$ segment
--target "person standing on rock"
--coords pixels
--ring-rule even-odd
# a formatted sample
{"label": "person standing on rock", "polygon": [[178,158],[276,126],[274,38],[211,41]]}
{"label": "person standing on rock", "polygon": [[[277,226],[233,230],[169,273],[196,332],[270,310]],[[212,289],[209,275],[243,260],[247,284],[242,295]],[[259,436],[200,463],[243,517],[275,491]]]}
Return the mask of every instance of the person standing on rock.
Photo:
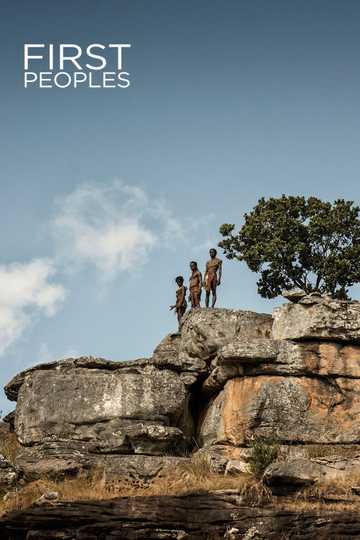
{"label": "person standing on rock", "polygon": [[175,309],[180,329],[181,320],[187,309],[186,294],[187,289],[184,285],[184,280],[183,276],[178,276],[174,279],[178,286],[176,293],[176,304],[170,306],[170,311]]}
{"label": "person standing on rock", "polygon": [[222,260],[217,257],[217,250],[213,248],[209,250],[210,260],[206,263],[206,267],[204,277],[204,287],[206,291],[206,300],[205,298],[206,307],[209,307],[210,297],[210,293],[212,293],[212,308],[214,308],[216,303],[217,297],[217,287],[221,284],[222,272]]}
{"label": "person standing on rock", "polygon": [[192,310],[200,307],[201,296],[202,282],[202,275],[198,268],[197,262],[191,260],[190,264],[191,274],[189,282],[189,300],[191,303]]}

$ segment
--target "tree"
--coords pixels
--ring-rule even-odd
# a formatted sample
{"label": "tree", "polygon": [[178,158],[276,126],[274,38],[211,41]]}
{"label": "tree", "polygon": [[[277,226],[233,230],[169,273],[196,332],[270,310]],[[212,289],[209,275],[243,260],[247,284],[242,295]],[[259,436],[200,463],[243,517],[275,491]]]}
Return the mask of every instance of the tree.
{"label": "tree", "polygon": [[259,294],[264,297],[273,298],[279,295],[285,289],[299,288],[307,293],[316,292],[329,294],[334,298],[344,299],[348,297],[348,288],[360,281],[360,208],[352,202],[340,199],[331,204],[314,197],[308,198],[284,195],[280,198],[260,199],[252,211],[244,216],[245,221],[238,233],[234,233],[235,225],[223,224],[220,228],[220,233],[224,238],[219,244],[228,259],[235,259],[246,262],[251,271],[261,273],[257,284]]}

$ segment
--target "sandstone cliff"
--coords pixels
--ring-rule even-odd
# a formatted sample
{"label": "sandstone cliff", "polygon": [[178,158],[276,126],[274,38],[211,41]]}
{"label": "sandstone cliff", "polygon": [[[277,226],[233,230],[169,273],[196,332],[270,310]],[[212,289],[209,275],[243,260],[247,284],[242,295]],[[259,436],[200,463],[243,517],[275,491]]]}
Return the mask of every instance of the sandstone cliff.
{"label": "sandstone cliff", "polygon": [[[5,388],[8,398],[17,402],[15,414],[9,418],[20,447],[12,464],[4,458],[0,463],[0,485],[7,488],[38,479],[85,475],[101,468],[104,483],[124,476],[130,483],[145,485],[167,470],[188,462],[193,454],[207,455],[213,470],[220,474],[251,472],[249,457],[254,440],[273,440],[278,446],[277,458],[265,471],[263,480],[275,494],[287,494],[325,479],[342,481],[354,478],[354,495],[360,466],[360,303],[335,301],[313,295],[277,308],[272,316],[244,311],[201,309],[189,312],[184,319],[180,333],[168,335],[156,348],[151,358],[124,362],[116,362],[90,357],[75,358],[36,366],[16,376]],[[212,529],[200,511],[202,527],[217,538],[278,538],[280,521],[290,530],[298,518],[295,511],[280,519],[275,510],[247,511],[242,500],[237,502],[243,516],[242,525],[225,510],[235,504],[231,495],[225,495],[216,502],[216,496],[207,496],[213,512],[223,512],[222,524]],[[179,529],[179,520],[171,517],[151,519],[152,536],[113,533],[112,538],[212,538],[195,531],[196,512],[188,515],[189,525]],[[328,539],[335,523],[341,523],[343,537],[360,535],[360,520],[334,514],[326,523]],[[31,536],[31,527],[15,526],[19,519],[11,516],[2,522],[13,538],[52,538],[56,536]],[[127,520],[145,519],[144,514],[156,503],[138,499]],[[30,519],[45,531],[44,507],[22,514],[27,524]],[[299,537],[315,538],[316,516],[309,513],[307,529],[298,528]],[[51,512],[52,525],[70,510],[59,501]],[[182,497],[178,502],[157,500],[156,505],[178,505],[181,513],[190,504],[204,504],[200,501],[189,503]],[[118,522],[124,522],[123,512],[128,512],[132,501],[117,502]],[[60,538],[96,538],[76,533],[76,527]],[[265,534],[258,525],[266,520],[271,522]],[[80,521],[83,507],[71,504]],[[245,536],[256,525],[258,536]],[[231,522],[234,528],[233,536],[227,536]],[[157,519],[159,532],[153,532]]]}

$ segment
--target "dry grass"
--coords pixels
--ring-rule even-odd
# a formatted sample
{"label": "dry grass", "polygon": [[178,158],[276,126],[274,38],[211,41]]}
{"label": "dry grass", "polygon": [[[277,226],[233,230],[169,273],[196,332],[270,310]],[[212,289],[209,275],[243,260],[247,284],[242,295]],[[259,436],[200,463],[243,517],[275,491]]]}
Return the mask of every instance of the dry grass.
{"label": "dry grass", "polygon": [[324,503],[330,501],[335,501],[344,502],[354,500],[354,495],[352,488],[360,485],[360,476],[356,475],[346,476],[341,478],[324,480],[319,481],[299,492],[296,498],[307,501],[319,501]]}
{"label": "dry grass", "polygon": [[0,501],[0,515],[11,511],[24,509],[35,503],[45,492],[54,491],[58,493],[58,500],[63,501],[107,500],[118,497],[147,496],[177,496],[195,493],[204,493],[222,490],[236,490],[243,498],[244,504],[255,506],[272,504],[279,508],[300,512],[328,510],[347,511],[360,510],[360,500],[352,492],[352,486],[360,486],[360,477],[353,476],[339,480],[319,481],[312,486],[304,489],[295,496],[290,498],[273,497],[269,488],[254,475],[246,474],[241,474],[234,476],[216,474],[212,471],[209,457],[204,454],[199,453],[194,455],[192,459],[174,469],[165,471],[148,484],[137,485],[130,479],[119,478],[110,483],[106,482],[102,470],[95,471],[91,477],[80,477],[58,481],[42,480],[34,481],[15,491],[8,494],[6,500]]}
{"label": "dry grass", "polygon": [[262,506],[266,504],[271,504],[282,510],[296,511],[297,513],[308,512],[321,512],[325,509],[331,511],[360,511],[360,502],[351,497],[351,487],[355,482],[323,482],[306,489],[295,497],[289,498],[272,497],[270,490],[260,481],[253,476],[244,474],[230,478],[206,473],[206,465],[191,464],[158,478],[147,487],[137,488],[122,479],[115,485],[108,486],[104,483],[102,474],[99,472],[88,478],[83,477],[56,482],[41,480],[35,481],[28,484],[20,489],[9,494],[5,501],[0,501],[0,515],[30,507],[46,492],[53,491],[58,492],[58,501],[84,501],[109,500],[117,497],[132,496],[170,496],[229,489],[236,490],[243,498],[244,504],[252,506]]}
{"label": "dry grass", "polygon": [[268,487],[263,484],[261,480],[250,474],[241,474],[233,476],[217,474],[212,471],[211,464],[209,457],[204,454],[199,453],[194,455],[190,461],[177,468],[174,472],[170,472],[161,479],[155,481],[151,487],[152,494],[181,495],[197,492],[208,492],[220,490],[236,490],[243,496],[247,503],[256,505],[262,503],[269,502],[271,498],[271,493]]}
{"label": "dry grass", "polygon": [[189,462],[170,471],[165,472],[151,483],[140,487],[122,478],[110,484],[105,483],[102,471],[95,471],[91,477],[81,477],[59,481],[40,480],[32,482],[17,490],[8,494],[7,499],[0,502],[0,515],[16,510],[24,509],[34,504],[45,492],[54,491],[58,493],[58,500],[63,501],[107,500],[118,497],[147,496],[176,496],[202,492],[213,492],[219,490],[236,490],[243,498],[244,505],[261,506],[265,504],[271,504],[280,509],[302,512],[320,512],[325,509],[331,511],[360,511],[360,503],[350,489],[356,485],[360,485],[360,478],[351,477],[340,481],[321,481],[303,490],[293,498],[272,497],[270,489],[253,475],[245,474],[230,477],[213,473],[207,456],[198,454]]}
{"label": "dry grass", "polygon": [[336,445],[310,445],[306,450],[306,456],[310,459],[322,458],[331,457],[339,457],[350,458],[355,456],[359,454],[359,449],[356,447],[351,447]]}
{"label": "dry grass", "polygon": [[12,464],[14,464],[17,453],[20,449],[20,445],[14,432],[8,432],[0,441],[0,453]]}
{"label": "dry grass", "polygon": [[352,476],[334,479],[322,480],[317,482],[311,486],[303,489],[293,498],[285,498],[280,502],[281,508],[289,510],[296,510],[300,512],[313,511],[320,512],[325,509],[331,511],[340,511],[359,512],[360,508],[360,499],[352,492],[352,487],[360,485],[360,476]]}
{"label": "dry grass", "polygon": [[252,472],[256,477],[260,479],[263,475],[267,467],[271,464],[277,459],[279,452],[279,443],[275,439],[258,437],[254,437],[250,443],[251,453],[248,459],[249,464]]}
{"label": "dry grass", "polygon": [[213,473],[207,456],[199,454],[194,456],[191,461],[172,470],[166,471],[147,485],[140,487],[122,478],[115,482],[107,484],[101,471],[97,471],[90,477],[80,477],[57,482],[44,480],[33,481],[20,489],[9,494],[0,504],[0,514],[5,514],[11,511],[24,509],[35,503],[45,492],[54,491],[58,493],[58,500],[67,501],[104,500],[125,496],[145,496],[184,495],[192,493],[209,492],[220,490],[237,490],[244,498],[245,503],[253,505],[268,503],[271,499],[271,494],[268,488],[260,481],[251,475],[243,474],[236,476],[226,476]]}
{"label": "dry grass", "polygon": [[325,511],[334,512],[354,512],[358,513],[360,510],[360,503],[356,501],[330,502],[324,503],[324,501],[308,500],[285,499],[277,501],[277,508],[282,510],[293,511],[298,513],[313,512],[321,513]]}
{"label": "dry grass", "polygon": [[37,500],[41,497],[43,493],[52,489],[50,482],[39,480],[30,483],[22,488],[8,493],[5,498],[1,501],[0,506],[0,515],[6,514],[7,512],[15,510],[20,510],[26,508],[30,506]]}

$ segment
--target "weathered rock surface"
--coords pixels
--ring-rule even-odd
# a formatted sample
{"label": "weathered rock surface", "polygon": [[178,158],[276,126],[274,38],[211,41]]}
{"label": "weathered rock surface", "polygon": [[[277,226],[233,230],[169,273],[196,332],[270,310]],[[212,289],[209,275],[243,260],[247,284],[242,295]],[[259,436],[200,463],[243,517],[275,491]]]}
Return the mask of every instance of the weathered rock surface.
{"label": "weathered rock surface", "polygon": [[103,471],[104,477],[107,481],[120,478],[124,481],[148,483],[162,472],[169,468],[173,468],[187,460],[189,458],[166,455],[160,455],[101,453],[92,452],[86,443],[74,441],[58,441],[54,442],[48,442],[30,447],[25,447],[18,453],[15,463],[16,467],[27,481],[35,480],[46,477],[57,479],[69,476],[74,476],[88,473],[94,470]]}
{"label": "weathered rock surface", "polygon": [[248,311],[240,311],[224,309],[199,309],[191,312],[184,318],[181,333],[181,338],[179,350],[179,358],[184,369],[193,365],[194,370],[206,371],[207,364],[216,354],[220,347],[230,343],[235,339],[241,339],[270,338],[271,334],[272,322],[271,316],[266,314],[259,314]]}
{"label": "weathered rock surface", "polygon": [[315,461],[300,458],[289,461],[271,464],[265,472],[264,477],[267,484],[275,488],[284,488],[290,491],[291,489],[301,487],[312,485],[315,481],[325,475],[320,464]]}
{"label": "weathered rock surface", "polygon": [[235,338],[232,342],[222,346],[218,352],[218,357],[222,365],[230,364],[235,361],[244,364],[253,364],[269,361],[274,361],[275,363],[279,350],[279,343],[268,338],[257,338],[253,339]]}
{"label": "weathered rock surface", "polygon": [[353,342],[360,342],[360,302],[337,301],[326,298],[310,297],[306,297],[296,304],[290,303],[282,306],[274,310],[273,315],[274,320],[273,329],[273,335],[274,339],[291,339],[295,340],[318,339]]}
{"label": "weathered rock surface", "polygon": [[305,376],[333,377],[360,378],[360,345],[323,341],[308,341],[304,342],[286,341],[277,341],[278,353],[275,359],[264,362],[245,372],[249,375],[264,374],[275,374]]}
{"label": "weathered rock surface", "polygon": [[[7,391],[18,398],[15,419],[16,434],[23,447],[17,458],[16,465],[26,478],[40,477],[44,475],[56,476],[64,474],[77,474],[92,467],[102,467],[110,471],[108,456],[114,456],[117,462],[120,455],[124,456],[123,464],[134,454],[143,454],[152,458],[159,455],[165,467],[168,461],[161,456],[183,456],[192,442],[193,422],[189,409],[189,393],[180,373],[165,368],[159,369],[146,359],[130,362],[111,362],[101,359],[85,357],[38,366],[23,373],[13,379],[7,387]],[[139,470],[139,476],[150,476],[145,472]],[[155,459],[149,459],[151,467]]]}
{"label": "weathered rock surface", "polygon": [[0,453],[0,488],[1,492],[5,488],[9,488],[15,484],[18,476],[17,472],[13,465]]}
{"label": "weathered rock surface", "polygon": [[306,296],[306,292],[301,289],[295,288],[288,290],[283,290],[281,294],[285,298],[295,303],[301,300]]}
{"label": "weathered rock surface", "polygon": [[204,392],[213,393],[223,388],[226,381],[243,375],[247,376],[272,375],[320,377],[325,376],[351,378],[360,378],[360,345],[323,341],[313,341],[299,342],[287,340],[282,341],[254,339],[246,341],[238,340],[227,346],[220,348],[217,355],[211,362],[209,375],[203,385]]}
{"label": "weathered rock surface", "polygon": [[295,510],[282,510],[272,506],[258,507],[248,507],[238,492],[221,491],[208,494],[198,494],[175,497],[142,497],[113,499],[109,501],[87,502],[53,502],[36,506],[21,512],[14,512],[2,521],[2,540],[50,540],[54,539],[71,540],[98,540],[102,538],[129,540],[248,540],[252,539],[265,540],[276,540],[290,538],[294,540],[347,539],[360,537],[360,517],[358,512],[334,512],[322,509],[316,511],[299,513]]}
{"label": "weathered rock surface", "polygon": [[62,365],[60,369],[33,371],[27,374],[19,392],[15,421],[16,432],[22,445],[30,445],[52,439],[67,439],[103,441],[110,445],[121,447],[131,443],[132,438],[147,437],[152,440],[158,438],[160,443],[166,437],[171,444],[171,432],[177,442],[179,435],[177,431],[165,430],[159,427],[184,425],[184,417],[187,413],[187,392],[179,377],[171,371],[154,369],[151,365],[123,367],[116,371]]}
{"label": "weathered rock surface", "polygon": [[360,453],[353,457],[337,455],[334,448],[334,455],[315,458],[310,459],[305,457],[301,457],[273,463],[266,470],[264,476],[265,481],[269,485],[278,493],[282,494],[296,490],[300,487],[308,486],[313,484],[318,481],[341,481],[346,478],[350,483],[357,476],[360,470]]}
{"label": "weathered rock surface", "polygon": [[239,377],[244,375],[244,367],[238,363],[238,365],[234,364],[228,364],[224,366],[216,366],[211,370],[210,374],[203,383],[202,388],[203,393],[207,394],[211,394],[215,393],[224,387],[227,381],[234,378]]}
{"label": "weathered rock surface", "polygon": [[[235,338],[234,341],[219,348],[216,355],[211,361],[209,369],[209,374],[203,383],[202,389],[205,394],[214,394],[223,388],[228,380],[248,374],[254,375],[270,373],[272,374],[285,373],[301,373],[303,366],[297,357],[288,353],[288,349],[292,346],[286,342],[283,343],[266,338],[255,338],[251,339],[239,338]],[[286,344],[286,349],[282,346]]]}
{"label": "weathered rock surface", "polygon": [[184,369],[179,360],[179,351],[181,339],[181,333],[173,333],[167,335],[160,343],[155,349],[153,353],[152,361],[155,365],[159,367],[173,369],[180,372]]}
{"label": "weathered rock surface", "polygon": [[36,371],[45,371],[52,370],[61,371],[64,369],[74,368],[99,369],[113,371],[121,369],[129,369],[134,368],[135,371],[140,369],[142,367],[149,365],[149,359],[144,358],[126,362],[120,361],[114,361],[88,356],[84,356],[76,358],[72,358],[46,363],[38,364],[21,372],[14,377],[4,388],[5,393],[10,401],[16,401],[18,398],[18,394],[21,387],[24,382],[26,376]]}
{"label": "weathered rock surface", "polygon": [[[303,373],[311,375],[353,378],[360,378],[360,345],[348,345],[343,343],[325,342],[309,342],[305,344],[292,344],[292,350],[281,349],[288,354],[289,360],[297,355],[301,357],[301,361],[303,364]],[[289,342],[283,344],[289,347]]]}
{"label": "weathered rock surface", "polygon": [[332,381],[303,377],[259,376],[238,378],[228,381],[223,389],[208,405],[200,422],[199,437],[202,445],[219,444],[246,445],[252,436],[275,437],[281,442],[302,443],[360,443],[360,380],[336,378]]}

